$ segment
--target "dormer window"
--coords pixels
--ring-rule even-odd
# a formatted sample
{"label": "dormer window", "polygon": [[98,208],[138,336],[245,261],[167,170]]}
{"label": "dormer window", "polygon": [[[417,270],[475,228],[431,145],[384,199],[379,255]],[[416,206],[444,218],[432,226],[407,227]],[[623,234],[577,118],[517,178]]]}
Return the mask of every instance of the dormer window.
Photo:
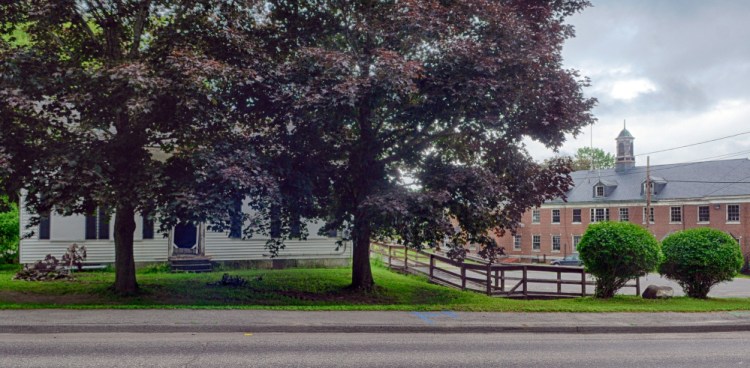
{"label": "dormer window", "polygon": [[593,186],[593,194],[594,198],[599,198],[608,197],[613,194],[618,185],[617,181],[609,180],[600,180]]}
{"label": "dormer window", "polygon": [[[665,188],[668,182],[664,178],[652,176],[651,179],[651,186],[650,191],[652,196],[660,194]],[[644,180],[642,184],[641,192],[644,197],[647,192],[647,182]]]}
{"label": "dormer window", "polygon": [[[647,187],[647,183],[645,182],[642,184],[642,188],[641,192],[645,194],[647,190],[646,187]],[[655,195],[655,186],[653,182],[650,188],[651,195]]]}
{"label": "dormer window", "polygon": [[598,185],[596,186],[595,187],[595,197],[604,197],[605,195],[605,187],[602,185]]}

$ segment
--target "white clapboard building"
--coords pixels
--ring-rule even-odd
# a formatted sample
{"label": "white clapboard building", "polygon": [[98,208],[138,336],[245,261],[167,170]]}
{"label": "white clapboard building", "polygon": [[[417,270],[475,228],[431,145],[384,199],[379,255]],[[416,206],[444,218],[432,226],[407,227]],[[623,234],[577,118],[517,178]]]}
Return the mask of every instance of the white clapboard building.
{"label": "white clapboard building", "polygon": [[[337,248],[337,241],[341,239],[334,234],[318,235],[318,230],[323,226],[322,222],[307,222],[308,234],[307,240],[286,240],[284,249],[280,250],[277,257],[272,257],[265,245],[269,238],[256,233],[251,239],[242,239],[239,230],[218,232],[211,231],[206,224],[192,225],[178,225],[166,236],[158,232],[158,224],[145,220],[141,215],[136,215],[136,228],[134,236],[134,256],[137,263],[165,262],[193,257],[218,262],[235,262],[241,265],[243,261],[270,261],[272,265],[297,264],[346,265],[351,257],[351,242],[344,242]],[[114,262],[114,218],[109,218],[102,212],[89,216],[82,215],[64,216],[54,213],[42,220],[40,225],[31,228],[27,226],[32,214],[25,210],[22,203],[20,214],[20,225],[22,236],[20,243],[20,263],[26,264],[33,263],[49,254],[59,258],[71,244],[85,245],[87,249],[87,264],[105,264]]]}

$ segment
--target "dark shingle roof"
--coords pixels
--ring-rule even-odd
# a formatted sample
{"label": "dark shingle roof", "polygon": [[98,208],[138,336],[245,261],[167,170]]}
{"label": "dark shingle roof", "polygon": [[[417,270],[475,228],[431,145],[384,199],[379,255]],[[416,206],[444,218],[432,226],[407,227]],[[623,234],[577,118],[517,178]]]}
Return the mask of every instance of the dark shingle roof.
{"label": "dark shingle roof", "polygon": [[[734,160],[710,161],[652,166],[651,171],[652,180],[666,182],[652,199],[656,201],[661,200],[687,199],[745,195],[750,196],[750,159],[736,159]],[[574,181],[574,186],[567,194],[567,202],[643,201],[646,197],[642,194],[641,187],[646,177],[646,166],[637,166],[619,173],[612,169],[593,171],[586,170],[573,172],[571,176]],[[617,182],[617,187],[602,198],[593,198],[593,187],[599,182]]]}

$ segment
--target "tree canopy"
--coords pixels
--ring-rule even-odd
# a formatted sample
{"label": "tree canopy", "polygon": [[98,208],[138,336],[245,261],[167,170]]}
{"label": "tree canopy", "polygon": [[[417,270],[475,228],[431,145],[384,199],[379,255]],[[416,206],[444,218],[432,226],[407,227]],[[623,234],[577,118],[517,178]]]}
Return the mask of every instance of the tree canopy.
{"label": "tree canopy", "polygon": [[614,168],[616,163],[616,159],[614,155],[599,148],[582,147],[577,150],[572,162],[572,168],[574,171],[581,170],[602,169]]}
{"label": "tree canopy", "polygon": [[555,149],[563,142],[565,133],[575,133],[594,120],[590,111],[596,101],[584,97],[581,90],[588,82],[575,71],[563,68],[560,52],[563,41],[574,33],[563,19],[589,5],[586,1],[531,2],[527,1],[438,1],[417,0],[400,2],[380,1],[268,1],[269,20],[286,52],[277,66],[270,89],[279,108],[273,115],[277,128],[268,138],[289,149],[281,155],[290,168],[306,168],[291,191],[282,191],[287,202],[328,219],[330,228],[350,226],[354,242],[352,287],[366,289],[374,285],[368,264],[370,238],[394,238],[414,248],[447,244],[453,256],[462,257],[466,243],[482,244],[483,254],[492,258],[500,251],[491,235],[515,229],[525,209],[564,194],[570,185],[566,160],[554,160],[544,167],[533,161],[520,141],[527,136]]}
{"label": "tree canopy", "polygon": [[[158,215],[165,230],[179,221],[209,221],[216,226],[226,225],[233,206],[227,198],[264,193],[274,188],[273,181],[266,175],[252,149],[257,132],[251,130],[255,117],[237,108],[232,97],[240,88],[247,99],[253,96],[258,57],[252,42],[234,37],[239,28],[249,28],[256,22],[245,7],[252,3],[230,4],[223,1],[25,1],[3,2],[0,11],[3,38],[0,43],[0,162],[14,169],[4,183],[9,192],[26,189],[26,207],[43,216],[51,211],[67,214],[92,212],[96,207],[107,206],[115,215],[116,292],[129,293],[136,291],[133,254],[134,213]],[[165,152],[167,159],[156,158],[157,152]],[[19,34],[25,35],[25,42],[16,42]]]}
{"label": "tree canopy", "polygon": [[[588,80],[562,66],[561,47],[574,32],[564,19],[590,5],[586,0],[532,1],[525,0],[289,1],[86,1],[3,2],[0,20],[5,36],[21,27],[29,37],[27,46],[0,43],[1,144],[14,170],[9,183],[27,188],[30,208],[42,214],[52,209],[66,213],[90,211],[93,205],[112,204],[116,217],[117,290],[127,292],[136,288],[132,265],[133,212],[160,211],[162,223],[169,226],[180,220],[205,221],[225,226],[233,209],[226,199],[250,195],[259,215],[275,215],[281,238],[304,236],[299,217],[326,219],[325,230],[349,228],[354,241],[352,287],[365,290],[374,286],[369,266],[370,239],[396,239],[412,247],[446,245],[454,257],[462,258],[466,243],[478,243],[490,259],[501,251],[491,235],[514,231],[525,209],[564,195],[571,184],[568,161],[561,159],[539,166],[521,143],[527,136],[553,149],[594,120],[590,111],[596,101],[581,94]],[[155,159],[150,147],[173,155],[164,162]],[[271,225],[260,221],[252,224],[262,230]]]}

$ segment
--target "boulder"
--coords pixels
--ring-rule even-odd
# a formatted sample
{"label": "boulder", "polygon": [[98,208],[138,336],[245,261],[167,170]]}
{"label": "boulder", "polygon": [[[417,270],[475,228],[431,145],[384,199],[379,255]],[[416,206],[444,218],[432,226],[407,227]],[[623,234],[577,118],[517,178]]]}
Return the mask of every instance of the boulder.
{"label": "boulder", "polygon": [[647,299],[665,299],[670,298],[674,295],[674,291],[672,287],[667,286],[649,285],[642,294],[642,298]]}

